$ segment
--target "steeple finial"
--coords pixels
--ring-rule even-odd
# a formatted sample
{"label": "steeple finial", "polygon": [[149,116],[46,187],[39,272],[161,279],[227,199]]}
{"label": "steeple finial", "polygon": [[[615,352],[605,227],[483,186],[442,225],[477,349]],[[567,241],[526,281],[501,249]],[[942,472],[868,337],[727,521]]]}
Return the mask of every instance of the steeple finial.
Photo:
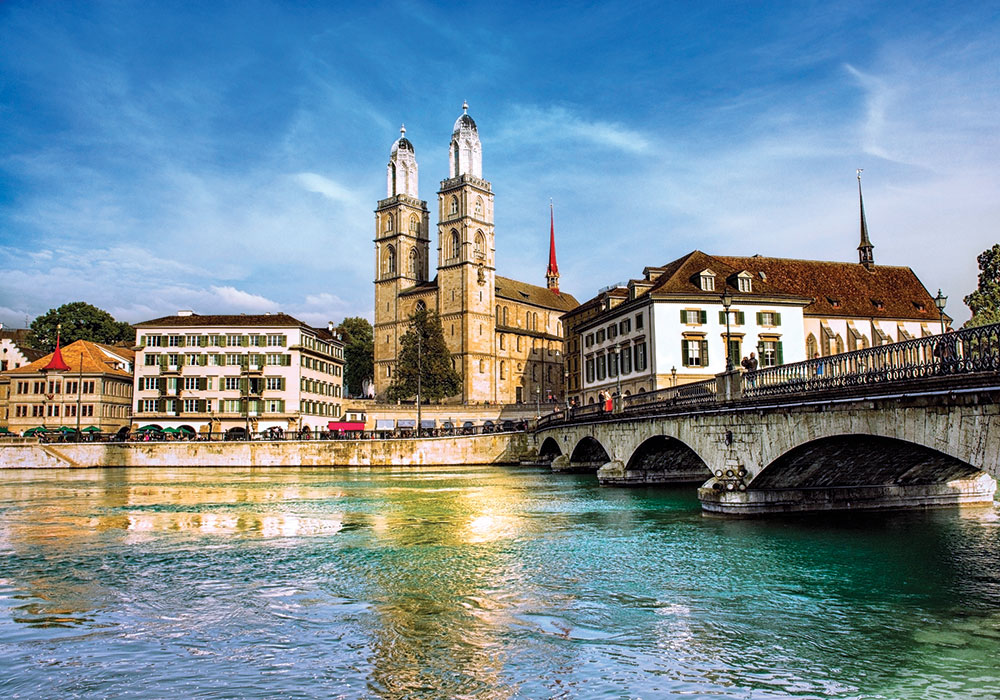
{"label": "steeple finial", "polygon": [[463,107],[462,105],[463,111],[463,112],[467,114],[468,110],[468,105],[467,101],[463,101]]}
{"label": "steeple finial", "polygon": [[861,174],[864,169],[857,169],[857,175],[859,192],[860,214],[860,245],[858,246],[859,256],[859,262],[869,270],[874,264],[873,246],[869,238],[868,229],[865,216],[861,183]]}
{"label": "steeple finial", "polygon": [[547,288],[559,295],[559,275],[557,263],[554,236],[554,210],[552,200],[550,197],[550,246],[548,267],[546,273]]}
{"label": "steeple finial", "polygon": [[41,371],[45,372],[52,371],[68,371],[69,369],[62,357],[60,343],[61,324],[57,324],[57,343],[52,357],[49,362]]}
{"label": "steeple finial", "polygon": [[405,136],[406,131],[405,126],[405,124],[402,124],[400,129],[401,137],[401,138]]}

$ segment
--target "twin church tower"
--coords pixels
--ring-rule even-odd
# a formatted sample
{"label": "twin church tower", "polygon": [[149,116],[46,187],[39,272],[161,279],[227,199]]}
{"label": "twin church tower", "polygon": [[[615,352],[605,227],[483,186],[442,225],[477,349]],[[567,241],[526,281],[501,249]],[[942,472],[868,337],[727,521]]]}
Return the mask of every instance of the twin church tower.
{"label": "twin church tower", "polygon": [[413,145],[405,136],[405,127],[392,147],[387,170],[387,197],[379,201],[375,213],[375,385],[377,397],[383,397],[394,373],[402,335],[406,332],[408,319],[417,308],[436,310],[440,314],[445,338],[454,366],[463,379],[463,394],[450,399],[455,403],[506,403],[563,400],[563,335],[560,315],[578,306],[574,298],[559,291],[554,245],[554,227],[550,227],[550,253],[545,288],[497,276],[495,264],[494,197],[490,183],[482,178],[482,149],[477,127],[466,105],[455,123],[449,149],[449,177],[439,184],[436,277],[429,278],[431,249],[429,209],[418,193],[418,167]]}

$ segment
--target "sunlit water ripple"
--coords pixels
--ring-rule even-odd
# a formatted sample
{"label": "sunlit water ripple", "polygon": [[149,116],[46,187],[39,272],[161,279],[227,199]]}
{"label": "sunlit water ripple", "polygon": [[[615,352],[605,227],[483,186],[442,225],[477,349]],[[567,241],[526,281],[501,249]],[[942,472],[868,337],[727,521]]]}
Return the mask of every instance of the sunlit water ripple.
{"label": "sunlit water ripple", "polygon": [[624,490],[600,489],[593,478],[510,468],[444,467],[415,469],[94,470],[0,472],[0,698],[664,698],[998,698],[1000,690],[1000,521],[997,508],[759,521],[729,521],[702,517],[692,488]]}

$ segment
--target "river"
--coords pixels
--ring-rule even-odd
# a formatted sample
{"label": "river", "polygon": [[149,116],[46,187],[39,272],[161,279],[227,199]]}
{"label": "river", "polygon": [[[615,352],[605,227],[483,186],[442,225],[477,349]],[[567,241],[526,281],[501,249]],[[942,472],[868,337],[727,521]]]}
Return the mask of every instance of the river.
{"label": "river", "polygon": [[1000,697],[1000,508],[733,521],[702,516],[693,488],[599,489],[593,476],[551,475],[547,470],[473,466],[384,469],[323,468],[26,470],[0,472],[0,698],[995,698]]}

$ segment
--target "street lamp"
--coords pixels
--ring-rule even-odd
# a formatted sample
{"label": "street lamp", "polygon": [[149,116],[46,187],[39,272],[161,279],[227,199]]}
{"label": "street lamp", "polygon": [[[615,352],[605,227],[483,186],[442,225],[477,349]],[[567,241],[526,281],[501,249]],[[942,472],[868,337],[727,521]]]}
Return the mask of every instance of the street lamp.
{"label": "street lamp", "polygon": [[536,420],[540,418],[540,404],[541,388],[540,384],[536,386]]}
{"label": "street lamp", "polygon": [[419,327],[417,330],[418,349],[418,362],[417,385],[417,415],[416,436],[419,438],[421,434],[422,420],[421,405],[422,377],[422,331]]}
{"label": "street lamp", "polygon": [[725,339],[726,349],[726,372],[732,371],[733,367],[731,356],[730,341],[730,324],[729,311],[733,301],[732,295],[727,288],[721,296],[721,302],[724,309],[726,324],[726,335]]}
{"label": "street lamp", "polygon": [[944,318],[944,309],[945,309],[948,297],[942,294],[940,287],[938,293],[934,300],[935,304],[939,310],[941,329],[942,335],[945,331]]}

